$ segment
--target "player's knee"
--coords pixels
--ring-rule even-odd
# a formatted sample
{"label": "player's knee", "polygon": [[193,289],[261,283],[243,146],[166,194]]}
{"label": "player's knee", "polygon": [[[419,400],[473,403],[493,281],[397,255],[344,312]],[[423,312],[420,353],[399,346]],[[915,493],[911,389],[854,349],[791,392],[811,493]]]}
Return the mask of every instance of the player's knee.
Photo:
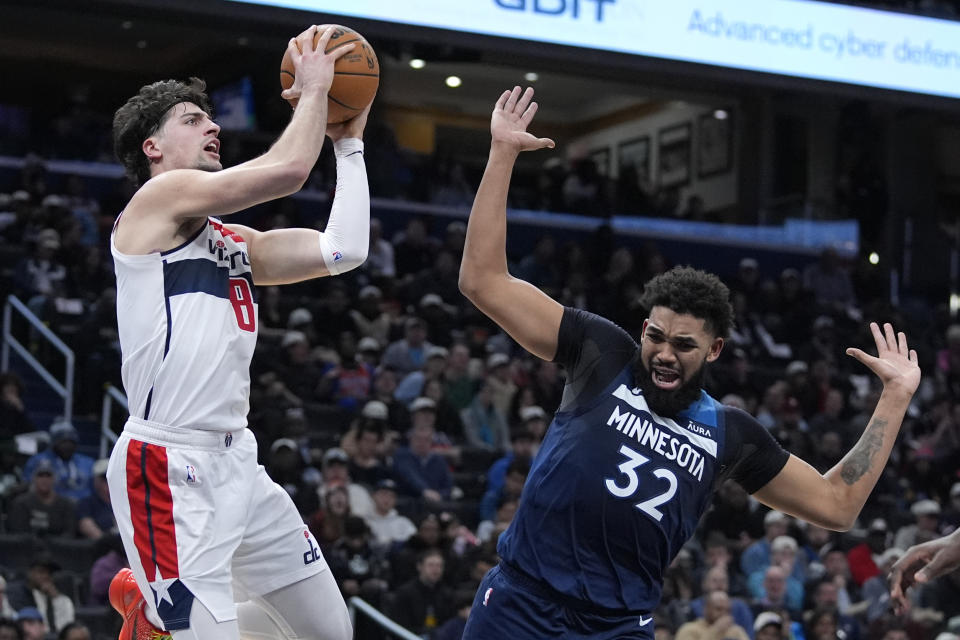
{"label": "player's knee", "polygon": [[[244,603],[239,607],[242,637],[246,640],[259,640],[266,637],[285,638],[291,640],[352,640],[353,629],[348,610],[331,574],[327,571],[254,599],[251,603]],[[264,635],[272,630],[273,636]]]}

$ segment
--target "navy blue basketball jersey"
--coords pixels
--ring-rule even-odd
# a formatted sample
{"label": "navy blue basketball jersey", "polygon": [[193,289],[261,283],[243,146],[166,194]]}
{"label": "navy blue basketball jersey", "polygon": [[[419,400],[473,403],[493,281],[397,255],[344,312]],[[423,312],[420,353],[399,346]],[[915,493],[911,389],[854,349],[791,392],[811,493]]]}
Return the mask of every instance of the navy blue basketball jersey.
{"label": "navy blue basketball jersey", "polygon": [[515,519],[497,543],[501,560],[564,596],[606,610],[653,612],[660,599],[663,574],[683,544],[692,536],[720,478],[733,477],[752,494],[780,472],[789,456],[764,428],[745,412],[724,406],[703,391],[699,400],[672,419],[654,415],[634,381],[634,366],[640,347],[624,330],[598,316],[568,307],[561,323],[556,361],[566,367],[568,376],[563,399],[532,465]]}

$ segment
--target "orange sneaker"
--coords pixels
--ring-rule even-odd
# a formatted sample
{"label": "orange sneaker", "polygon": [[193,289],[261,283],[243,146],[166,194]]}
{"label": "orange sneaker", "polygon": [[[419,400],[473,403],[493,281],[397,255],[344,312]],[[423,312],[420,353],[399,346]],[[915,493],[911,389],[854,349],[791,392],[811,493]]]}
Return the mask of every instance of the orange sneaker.
{"label": "orange sneaker", "polygon": [[130,568],[124,568],[117,573],[112,580],[109,587],[109,600],[114,609],[118,611],[125,619],[119,635],[119,640],[173,640],[168,632],[156,628],[146,617],[144,610],[145,602]]}

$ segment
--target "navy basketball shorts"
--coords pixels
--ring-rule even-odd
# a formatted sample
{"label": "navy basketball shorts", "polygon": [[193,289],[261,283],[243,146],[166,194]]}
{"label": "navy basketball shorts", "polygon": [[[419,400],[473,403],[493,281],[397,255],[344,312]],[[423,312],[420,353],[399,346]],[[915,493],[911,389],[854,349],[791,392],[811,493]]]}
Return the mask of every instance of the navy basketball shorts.
{"label": "navy basketball shorts", "polygon": [[510,640],[542,640],[550,638],[576,640],[653,640],[654,626],[651,614],[641,615],[601,613],[566,602],[562,603],[539,583],[501,563],[489,571],[482,581],[475,598],[462,640],[489,640],[493,638],[502,638]]}

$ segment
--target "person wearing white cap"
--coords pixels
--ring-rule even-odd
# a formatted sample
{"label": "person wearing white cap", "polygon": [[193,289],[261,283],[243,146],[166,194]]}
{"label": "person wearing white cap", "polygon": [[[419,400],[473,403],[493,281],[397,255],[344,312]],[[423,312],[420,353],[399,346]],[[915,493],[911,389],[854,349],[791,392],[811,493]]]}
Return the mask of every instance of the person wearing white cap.
{"label": "person wearing white cap", "polygon": [[383,299],[381,290],[373,285],[367,285],[360,289],[355,306],[349,310],[348,314],[355,327],[357,335],[376,340],[378,344],[378,351],[388,343],[393,320],[391,316],[382,306]]}
{"label": "person wearing white cap", "polygon": [[109,489],[106,478],[108,459],[102,458],[94,463],[92,471],[93,477],[92,482],[93,490],[90,496],[82,499],[77,503],[78,532],[85,537],[94,540],[101,538],[105,534],[117,534],[117,523],[111,506]]}
{"label": "person wearing white cap", "polygon": [[[720,404],[703,389],[704,375],[719,357],[734,321],[728,288],[714,275],[686,266],[674,267],[646,281],[639,305],[646,313],[638,340],[609,320],[583,310],[563,306],[532,284],[511,275],[506,253],[507,197],[511,178],[519,153],[554,146],[551,140],[534,136],[527,130],[537,111],[532,88],[502,92],[492,111],[490,152],[469,219],[459,285],[464,295],[529,353],[566,370],[566,384],[554,418],[531,469],[516,516],[497,542],[500,564],[482,580],[462,640],[499,637],[521,640],[534,637],[529,628],[550,628],[553,635],[575,634],[585,637],[628,636],[649,625],[660,602],[666,568],[696,529],[720,481],[732,479],[768,507],[828,528],[846,530],[852,527],[882,472],[921,376],[917,354],[891,324],[869,324],[876,357],[856,347],[845,351],[879,378],[884,390],[860,439],[837,466],[823,474],[787,451],[751,415]],[[603,617],[603,624],[573,629],[567,613],[572,605]],[[536,608],[524,603],[530,585],[551,585],[538,593]]]}
{"label": "person wearing white cap", "polygon": [[[225,169],[221,162],[220,126],[212,118],[212,107],[203,80],[164,80],[143,86],[116,111],[113,120],[114,149],[136,189],[115,224],[109,241],[117,275],[117,308],[124,385],[131,415],[114,449],[107,477],[131,569],[117,574],[112,602],[125,618],[123,633],[155,631],[158,637],[238,639],[242,636],[351,638],[352,627],[343,598],[317,544],[289,496],[259,467],[256,440],[247,428],[251,364],[259,328],[257,294],[262,288],[341,274],[362,265],[368,253],[370,206],[362,138],[370,106],[342,124],[327,124],[327,96],[336,60],[359,46],[326,47],[337,29],[313,25],[286,44],[296,78],[282,96],[297,104],[283,132],[261,156]],[[289,228],[261,231],[221,218],[298,192],[305,184],[328,137],[332,142],[337,184],[324,230]]]}
{"label": "person wearing white cap", "polygon": [[426,350],[426,358],[421,368],[407,374],[398,384],[393,396],[400,402],[408,404],[423,394],[424,385],[427,380],[435,378],[441,378],[446,367],[449,351],[443,346],[433,345]]}
{"label": "person wearing white cap", "polygon": [[490,386],[494,404],[504,416],[509,416],[511,407],[518,388],[512,378],[512,370],[510,366],[510,358],[507,354],[496,352],[488,356],[486,362],[486,384]]}
{"label": "person wearing white cap", "polygon": [[385,465],[383,447],[385,433],[388,428],[389,412],[387,405],[378,400],[369,400],[364,405],[358,418],[340,440],[341,448],[349,455],[349,472],[351,479],[362,485],[373,486],[380,480],[388,476],[388,470]]}
{"label": "person wearing white cap", "polygon": [[939,527],[941,508],[937,501],[930,499],[922,499],[914,502],[909,509],[914,517],[914,522],[903,526],[898,529],[894,539],[894,547],[906,549],[914,545],[932,540],[940,535]]}

